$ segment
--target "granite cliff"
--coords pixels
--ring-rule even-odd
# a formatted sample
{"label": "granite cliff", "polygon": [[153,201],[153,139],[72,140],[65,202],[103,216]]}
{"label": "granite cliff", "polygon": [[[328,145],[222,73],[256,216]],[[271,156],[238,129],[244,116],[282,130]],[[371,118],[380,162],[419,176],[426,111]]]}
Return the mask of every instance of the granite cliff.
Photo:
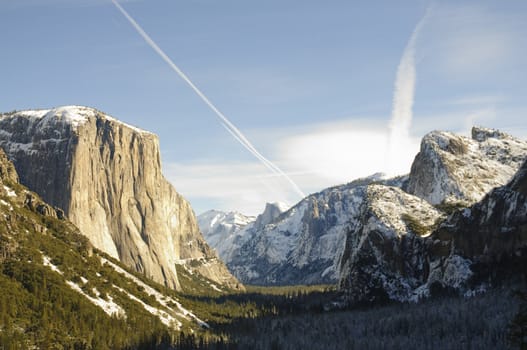
{"label": "granite cliff", "polygon": [[[473,127],[471,139],[448,132],[434,131],[424,136],[419,154],[415,158],[409,175],[394,179],[386,179],[378,175],[337,186],[310,195],[285,212],[274,216],[263,225],[250,223],[240,228],[231,226],[230,239],[221,241],[226,263],[232,272],[245,283],[270,285],[338,283],[350,302],[369,302],[380,300],[416,301],[431,294],[436,287],[456,290],[463,293],[473,291],[478,288],[474,282],[475,271],[487,268],[479,262],[518,254],[516,243],[506,243],[503,235],[497,237],[498,226],[505,230],[508,224],[501,222],[492,230],[479,221],[490,211],[478,209],[489,191],[509,193],[504,186],[511,180],[527,155],[527,143],[499,131]],[[516,203],[515,196],[493,202],[495,220],[505,213],[521,217],[522,203],[512,209],[505,203]],[[481,214],[465,224],[468,212]],[[461,233],[447,227],[461,228],[467,225]],[[517,242],[523,239],[515,236],[512,241]]]}
{"label": "granite cliff", "polygon": [[482,199],[484,195],[495,187],[505,185],[518,169],[527,153],[527,142],[513,137],[500,131],[479,127],[472,127],[472,138],[466,137],[443,131],[434,131],[424,136],[421,143],[421,148],[412,165],[408,183],[405,190],[409,193],[424,199],[433,204],[468,206]]}
{"label": "granite cliff", "polygon": [[189,204],[162,176],[158,139],[156,135],[125,124],[95,109],[75,106],[69,106],[46,110],[32,110],[5,114],[0,117],[0,144],[17,169],[21,183],[37,193],[47,202],[63,210],[65,214],[97,248],[156,281],[175,289],[181,288],[175,265],[182,265],[199,273],[217,283],[235,288],[240,285],[205,242],[199,230],[195,216]]}
{"label": "granite cliff", "polygon": [[[508,278],[514,278],[522,274],[527,254],[527,206],[526,201],[527,143],[495,130],[473,127],[471,139],[444,132],[432,132],[423,138],[420,153],[416,156],[408,180],[402,187],[411,193],[399,193],[398,198],[389,199],[390,206],[380,205],[378,198],[386,197],[387,190],[368,197],[366,215],[359,215],[359,225],[351,230],[347,237],[346,248],[342,258],[339,285],[350,303],[369,302],[380,300],[417,301],[432,294],[444,291],[463,294],[468,296],[479,292]],[[407,224],[397,228],[396,222]],[[422,199],[436,206],[431,206]]]}

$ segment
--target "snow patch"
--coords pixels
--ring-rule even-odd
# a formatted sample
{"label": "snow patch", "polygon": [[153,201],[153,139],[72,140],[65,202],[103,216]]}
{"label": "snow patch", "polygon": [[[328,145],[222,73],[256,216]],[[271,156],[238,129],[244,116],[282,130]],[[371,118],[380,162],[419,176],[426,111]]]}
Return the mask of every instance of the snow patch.
{"label": "snow patch", "polygon": [[93,297],[85,293],[79,285],[71,281],[65,282],[74,290],[81,294],[85,297],[91,302],[102,309],[106,313],[110,316],[122,317],[122,318],[126,317],[126,313],[123,308],[113,301],[113,299],[111,296],[107,296],[108,300],[105,300],[101,298],[99,293],[96,288],[92,290],[97,297]]}
{"label": "snow patch", "polygon": [[113,287],[125,294],[131,299],[136,302],[142,305],[144,309],[153,315],[158,317],[161,322],[167,326],[175,328],[180,329],[182,325],[182,323],[172,316],[166,312],[145,303],[140,299],[123,289],[119,287],[114,285]]}
{"label": "snow patch", "polygon": [[48,256],[44,255],[43,256],[43,265],[46,266],[50,267],[52,271],[54,271],[62,275],[63,275],[63,272],[55,265],[51,263],[51,259]]}
{"label": "snow patch", "polygon": [[209,282],[209,284],[213,290],[220,292],[222,292],[222,290],[218,288],[215,284]]}
{"label": "snow patch", "polygon": [[5,185],[3,186],[5,191],[6,191],[8,197],[16,197],[17,195],[15,191],[9,187]]}
{"label": "snow patch", "polygon": [[191,319],[195,321],[202,327],[207,328],[211,328],[208,324],[200,319],[190,311],[186,309],[176,300],[159,292],[150,286],[146,284],[136,277],[112,262],[106,259],[101,257],[101,264],[107,264],[113,268],[117,272],[125,275],[125,277],[131,280],[139,286],[143,288],[147,294],[154,297],[159,304],[170,310],[173,308],[168,304],[175,304],[180,313],[177,313],[188,319]]}
{"label": "snow patch", "polygon": [[1,204],[8,207],[10,209],[8,210],[13,210],[13,208],[11,204],[6,201],[2,199],[0,199],[0,204]]}
{"label": "snow patch", "polygon": [[30,122],[30,127],[36,124],[39,128],[46,129],[51,129],[58,124],[65,125],[70,125],[73,130],[77,130],[81,126],[89,121],[89,118],[96,117],[119,124],[125,127],[133,130],[141,134],[153,134],[149,132],[125,123],[116,119],[93,108],[82,106],[71,105],[69,106],[63,106],[51,109],[21,111],[11,114],[7,114],[3,115],[3,118],[11,118],[22,117],[27,118]]}

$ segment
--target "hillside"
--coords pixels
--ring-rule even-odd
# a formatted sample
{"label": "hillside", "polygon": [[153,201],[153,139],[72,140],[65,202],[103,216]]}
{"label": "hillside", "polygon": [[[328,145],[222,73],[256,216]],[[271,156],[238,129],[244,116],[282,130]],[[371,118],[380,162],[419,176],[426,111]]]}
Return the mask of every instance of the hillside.
{"label": "hillside", "polygon": [[[75,226],[65,218],[62,211],[47,204],[37,195],[18,183],[18,176],[14,167],[0,149],[0,302],[1,344],[6,348],[29,348],[33,346],[45,348],[60,344],[65,348],[149,348],[171,344],[181,332],[193,332],[210,326],[182,304],[191,303],[189,299],[154,282],[142,275],[134,273],[118,261],[97,249],[88,240]],[[218,295],[231,291],[211,281],[183,269],[179,274],[185,282],[184,293]]]}

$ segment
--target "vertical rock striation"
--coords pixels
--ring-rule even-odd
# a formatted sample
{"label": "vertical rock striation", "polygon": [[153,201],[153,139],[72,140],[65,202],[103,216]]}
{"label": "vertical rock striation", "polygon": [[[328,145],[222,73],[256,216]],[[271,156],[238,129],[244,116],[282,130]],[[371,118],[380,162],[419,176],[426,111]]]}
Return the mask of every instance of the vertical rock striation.
{"label": "vertical rock striation", "polygon": [[204,241],[189,203],[168,183],[162,174],[158,140],[156,135],[127,125],[91,108],[71,106],[49,110],[25,111],[3,115],[0,119],[0,145],[14,163],[23,184],[41,195],[44,200],[64,210],[65,214],[90,240],[94,246],[157,281],[175,289],[180,288],[175,264],[192,263],[202,275],[224,285],[235,287],[238,283]]}
{"label": "vertical rock striation", "polygon": [[478,127],[473,127],[472,132],[472,138],[456,135],[449,132],[435,131],[428,134],[422,139],[420,151],[413,162],[406,191],[426,200],[432,204],[460,204],[464,206],[470,205],[482,199],[485,194],[495,187],[505,185],[519,168],[527,151],[527,142],[518,139],[496,130]]}

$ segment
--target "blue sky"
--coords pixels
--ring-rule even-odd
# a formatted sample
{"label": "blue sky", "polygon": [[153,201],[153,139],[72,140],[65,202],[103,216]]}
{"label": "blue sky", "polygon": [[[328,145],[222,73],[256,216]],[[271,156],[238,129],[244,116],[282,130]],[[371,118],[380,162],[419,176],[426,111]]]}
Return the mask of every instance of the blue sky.
{"label": "blue sky", "polygon": [[[526,107],[527,86],[527,2],[523,1],[290,1],[211,1],[137,0],[120,2],[151,37],[248,139],[261,153],[284,171],[307,193],[383,170],[386,164],[386,137],[392,112],[396,75],[404,51],[417,25],[429,7],[429,14],[420,29],[414,45],[416,75],[413,99],[413,116],[407,142],[396,154],[396,162],[404,173],[418,149],[419,140],[426,132],[436,129],[467,133],[472,124],[496,127],[522,138],[527,138]],[[299,198],[288,182],[272,174],[224,129],[215,115],[145,42],[109,0],[0,0],[1,82],[0,110],[43,108],[72,104],[92,106],[126,122],[159,134],[165,175],[191,202],[197,213],[213,208],[255,214],[262,210],[266,201],[283,201],[293,205]]]}

